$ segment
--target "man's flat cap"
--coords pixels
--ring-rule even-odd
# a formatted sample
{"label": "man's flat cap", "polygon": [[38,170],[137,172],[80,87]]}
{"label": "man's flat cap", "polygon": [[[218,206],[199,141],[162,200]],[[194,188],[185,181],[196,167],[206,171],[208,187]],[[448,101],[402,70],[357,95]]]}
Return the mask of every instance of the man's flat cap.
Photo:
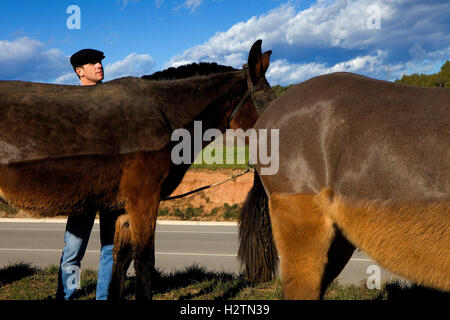
{"label": "man's flat cap", "polygon": [[105,58],[104,53],[101,51],[96,50],[92,49],[82,49],[71,56],[70,61],[74,69],[78,67],[82,66],[86,64],[95,62],[99,62]]}

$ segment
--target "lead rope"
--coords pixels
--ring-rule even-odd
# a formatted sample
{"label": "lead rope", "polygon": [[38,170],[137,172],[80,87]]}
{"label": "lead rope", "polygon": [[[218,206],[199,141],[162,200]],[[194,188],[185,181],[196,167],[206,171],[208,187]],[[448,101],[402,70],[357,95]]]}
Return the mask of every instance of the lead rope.
{"label": "lead rope", "polygon": [[236,174],[232,175],[228,178],[220,182],[205,186],[199,188],[176,196],[168,197],[165,198],[160,201],[165,201],[177,199],[202,191],[208,189],[216,187],[226,182],[231,181],[231,179],[234,183],[238,177],[242,176],[251,171],[254,171],[253,165],[249,164],[247,164],[247,168]]}

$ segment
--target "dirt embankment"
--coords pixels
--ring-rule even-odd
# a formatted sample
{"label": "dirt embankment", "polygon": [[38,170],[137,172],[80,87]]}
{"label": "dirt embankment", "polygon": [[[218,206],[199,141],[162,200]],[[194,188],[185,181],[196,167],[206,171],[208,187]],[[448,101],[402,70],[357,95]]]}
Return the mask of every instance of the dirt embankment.
{"label": "dirt embankment", "polygon": [[[248,192],[253,184],[253,173],[249,172],[231,181],[226,182],[218,186],[196,193],[180,199],[164,201],[160,203],[160,211],[164,211],[164,209],[173,210],[177,208],[183,212],[187,208],[202,209],[205,220],[208,215],[220,216],[226,208],[224,205],[232,206],[235,205],[240,205],[244,202]],[[182,194],[207,185],[218,183],[242,171],[243,170],[221,169],[216,170],[194,169],[190,169],[186,174],[177,189],[173,192],[171,196]],[[215,214],[214,210],[219,210]]]}

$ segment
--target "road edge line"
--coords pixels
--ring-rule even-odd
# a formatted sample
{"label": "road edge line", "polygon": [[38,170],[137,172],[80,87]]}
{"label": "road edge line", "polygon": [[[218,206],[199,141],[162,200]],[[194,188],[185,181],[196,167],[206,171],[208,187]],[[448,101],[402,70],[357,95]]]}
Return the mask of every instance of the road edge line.
{"label": "road edge line", "polygon": [[[171,220],[157,220],[157,225],[167,225],[190,226],[238,226],[238,222],[230,222],[208,221],[193,221]],[[0,223],[65,223],[67,222],[67,218],[8,218],[0,218]],[[100,221],[96,218],[95,222],[97,225]]]}

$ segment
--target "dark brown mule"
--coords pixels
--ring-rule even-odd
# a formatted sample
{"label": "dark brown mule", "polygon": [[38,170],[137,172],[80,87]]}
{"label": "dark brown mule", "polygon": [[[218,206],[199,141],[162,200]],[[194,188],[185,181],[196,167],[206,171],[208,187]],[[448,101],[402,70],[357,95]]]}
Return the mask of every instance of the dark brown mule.
{"label": "dark brown mule", "polygon": [[[245,129],[253,125],[258,116],[255,107],[261,109],[261,96],[270,95],[271,89],[265,78],[265,73],[269,65],[270,52],[261,53],[261,41],[257,41],[249,52],[248,70],[240,70],[214,65],[197,67],[209,69],[210,74],[187,67],[166,72],[185,73],[197,75],[177,80],[150,80],[159,77],[129,78],[118,79],[92,87],[63,86],[22,82],[0,82],[0,196],[14,206],[33,212],[38,216],[53,216],[62,214],[77,215],[98,211],[113,214],[121,213],[125,210],[129,216],[129,232],[123,218],[119,220],[119,229],[116,234],[117,248],[132,249],[136,273],[136,297],[151,299],[151,276],[154,266],[154,235],[159,202],[174,191],[190,164],[175,165],[171,160],[171,133],[178,128],[184,128],[193,133],[194,120],[202,121],[203,130],[216,128],[222,131],[229,127],[239,126]],[[110,296],[117,299],[120,295],[121,261],[115,261],[113,280]],[[129,237],[130,243],[122,242],[121,234]]]}
{"label": "dark brown mule", "polygon": [[[254,186],[247,199],[241,214],[241,245],[239,255],[247,267],[248,276],[254,280],[269,276],[275,272],[277,257],[275,248],[269,249],[268,240],[272,230],[280,257],[284,297],[290,299],[313,299],[322,298],[330,282],[340,273],[357,247],[366,252],[380,265],[415,282],[446,291],[450,291],[450,170],[450,88],[421,88],[380,81],[349,73],[335,73],[314,78],[294,86],[278,99],[271,103],[256,123],[255,128],[279,129],[279,172],[274,175],[256,175]],[[272,222],[255,224],[255,220]]]}

